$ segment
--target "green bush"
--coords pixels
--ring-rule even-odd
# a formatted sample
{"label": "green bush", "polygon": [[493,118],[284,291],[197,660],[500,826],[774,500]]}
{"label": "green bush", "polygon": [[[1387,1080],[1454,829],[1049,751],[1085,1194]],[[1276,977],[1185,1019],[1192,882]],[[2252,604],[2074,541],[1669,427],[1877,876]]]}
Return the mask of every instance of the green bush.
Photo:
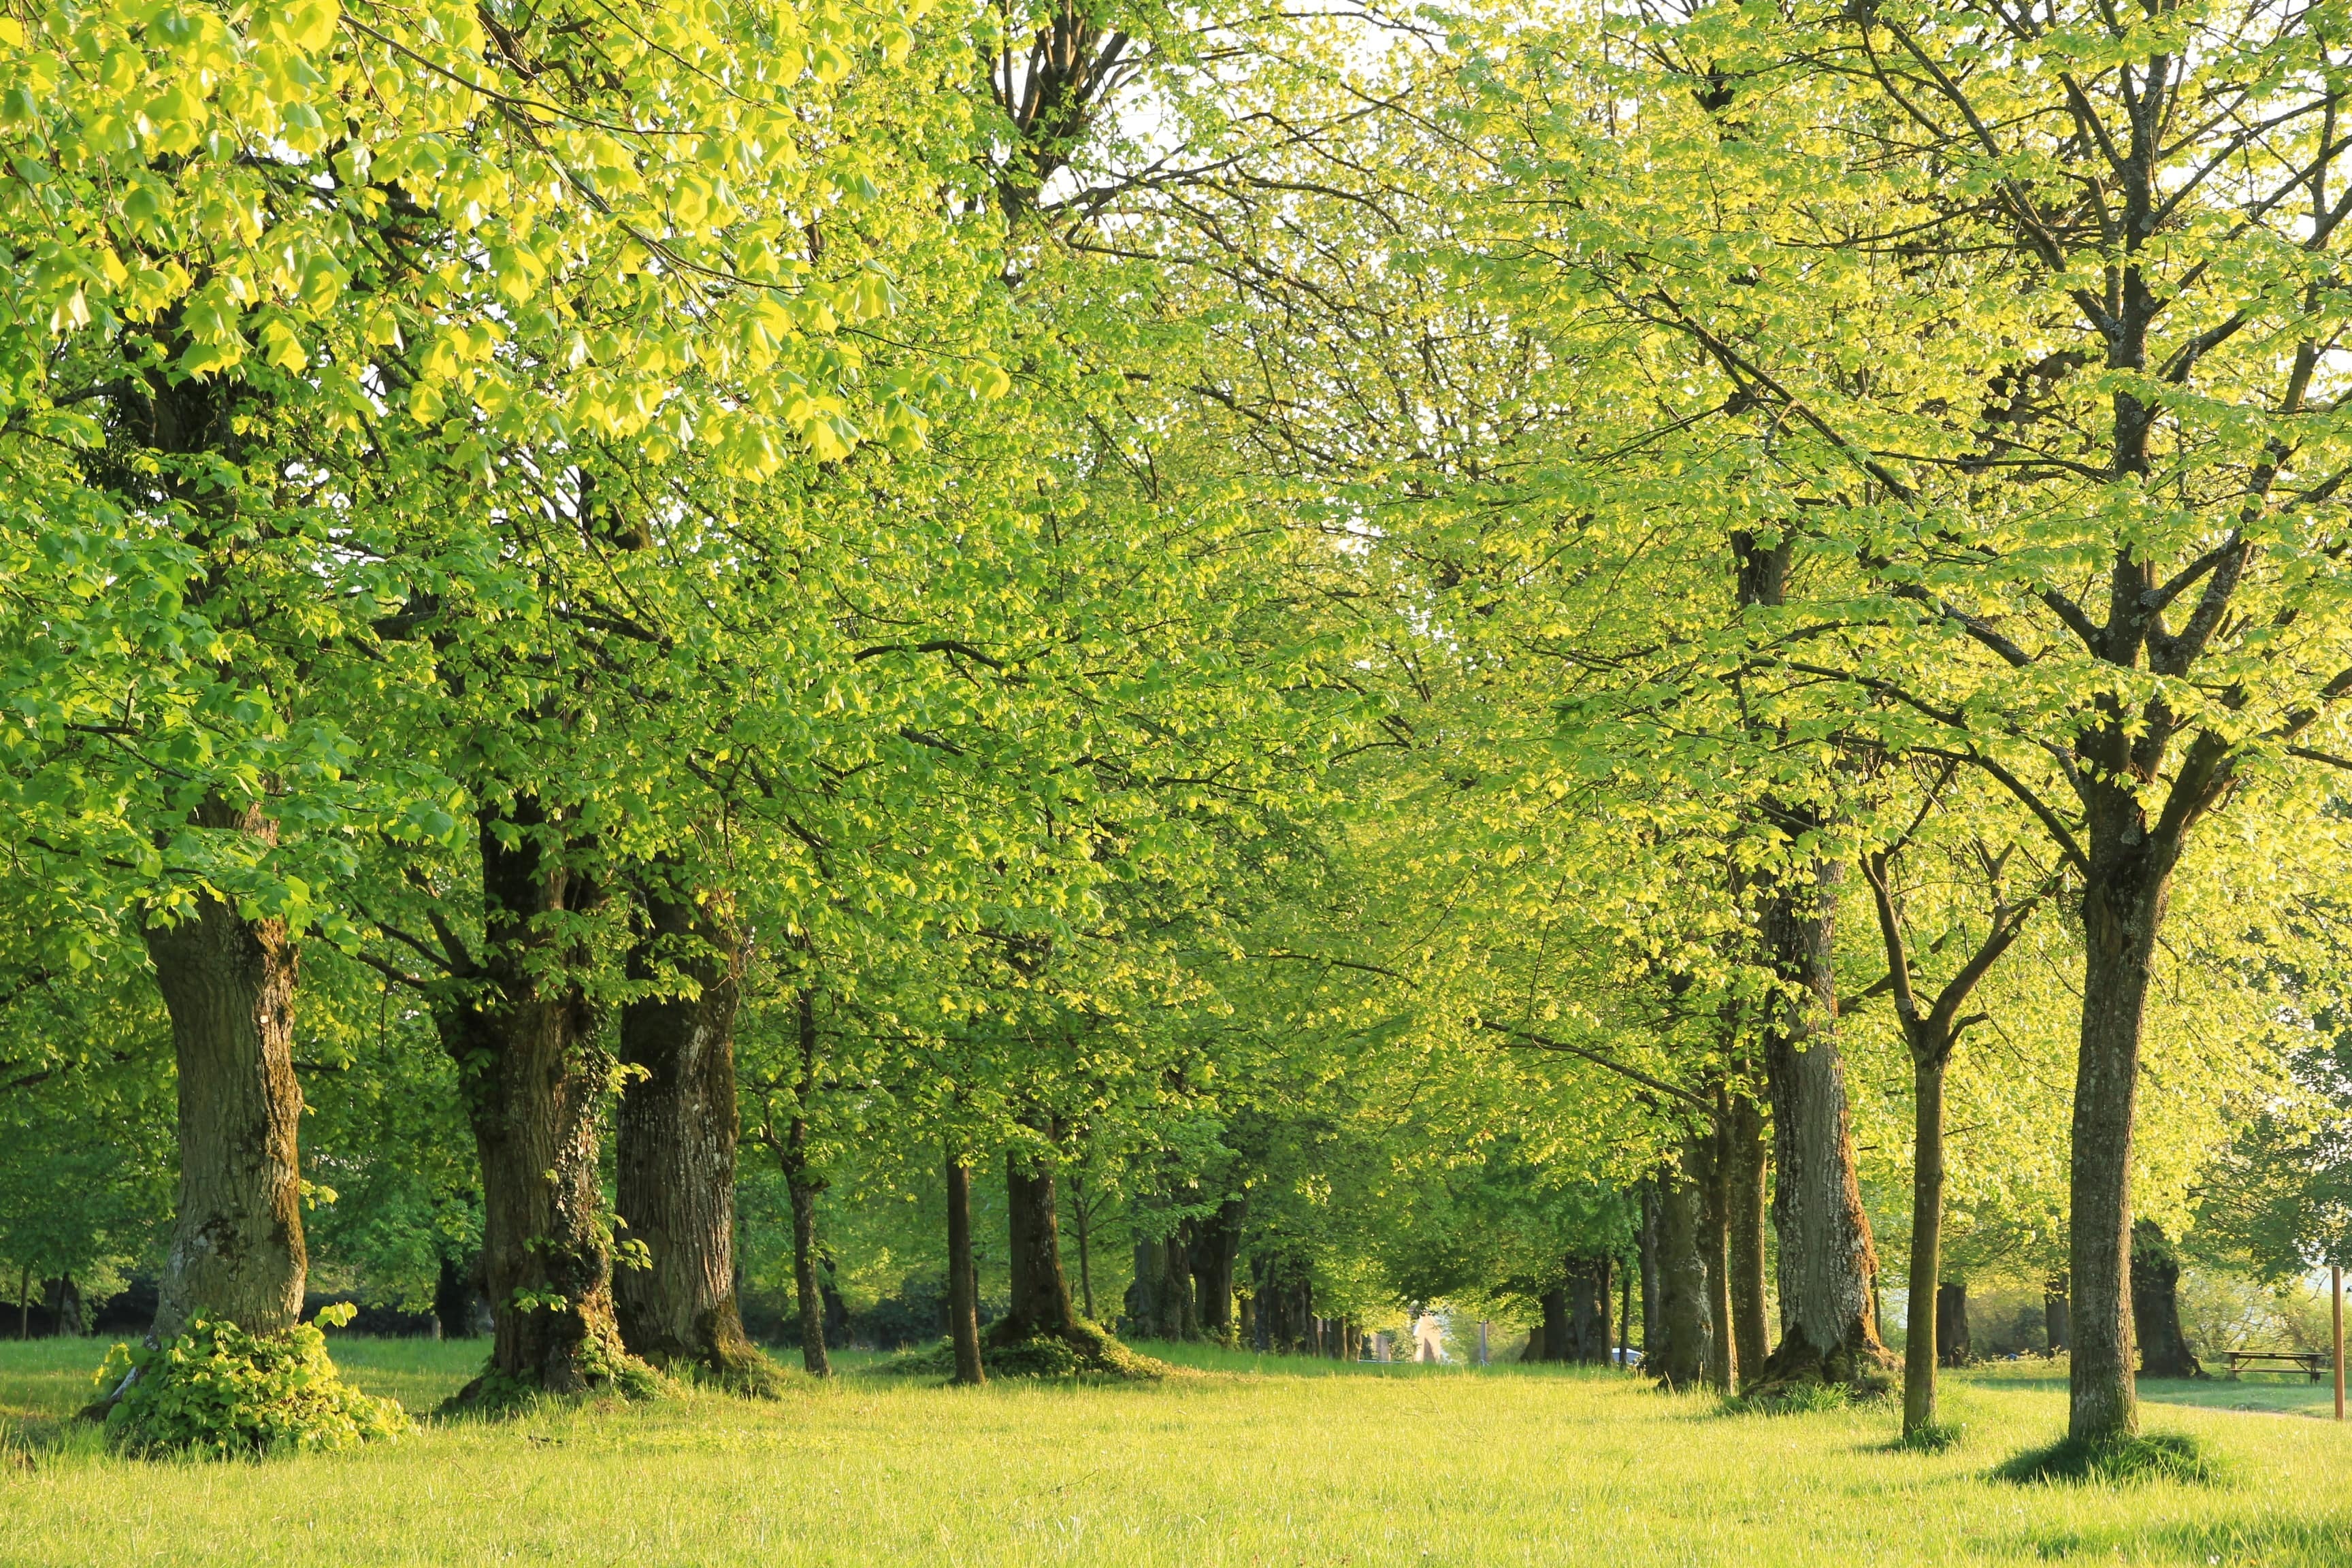
{"label": "green bush", "polygon": [[256,1337],[227,1321],[198,1318],[169,1343],[134,1349],[118,1342],[109,1354],[97,1377],[101,1400],[121,1388],[104,1416],[109,1441],[122,1451],[152,1455],[180,1453],[215,1458],[331,1450],[395,1436],[410,1428],[408,1416],[396,1402],[366,1395],[341,1380],[328,1353],[323,1333],[313,1324],[299,1324],[283,1337]]}

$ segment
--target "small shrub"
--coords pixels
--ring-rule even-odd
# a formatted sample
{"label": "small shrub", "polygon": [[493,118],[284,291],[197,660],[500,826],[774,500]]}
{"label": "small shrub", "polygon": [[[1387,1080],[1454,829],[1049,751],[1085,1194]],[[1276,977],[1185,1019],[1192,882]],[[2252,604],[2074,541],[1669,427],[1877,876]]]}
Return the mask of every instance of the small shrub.
{"label": "small shrub", "polygon": [[2199,1485],[2221,1479],[2221,1465],[2195,1438],[2184,1434],[2160,1434],[2088,1442],[2070,1437],[2046,1447],[2020,1453],[1993,1469],[1994,1478],[2014,1482],[2128,1483],[2160,1479]]}
{"label": "small shrub", "polygon": [[284,1336],[255,1337],[226,1321],[198,1317],[169,1343],[131,1348],[118,1342],[96,1376],[101,1400],[121,1389],[104,1415],[109,1443],[122,1451],[144,1455],[183,1453],[213,1458],[330,1450],[394,1437],[411,1428],[409,1419],[397,1402],[369,1396],[342,1381],[328,1353],[323,1333],[313,1324],[298,1324]]}

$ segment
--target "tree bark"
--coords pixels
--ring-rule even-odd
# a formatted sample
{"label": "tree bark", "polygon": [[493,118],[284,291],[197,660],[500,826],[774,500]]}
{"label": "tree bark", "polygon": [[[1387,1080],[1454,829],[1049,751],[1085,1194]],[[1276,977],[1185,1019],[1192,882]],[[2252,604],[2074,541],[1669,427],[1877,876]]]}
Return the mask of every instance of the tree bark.
{"label": "tree bark", "polygon": [[1066,1337],[1077,1334],[1077,1322],[1060,1258],[1055,1176],[1048,1166],[1029,1167],[1018,1152],[1008,1152],[1006,1173],[1011,1253],[1011,1299],[1007,1314],[991,1331],[999,1343],[1041,1335]]}
{"label": "tree bark", "polygon": [[45,1302],[51,1314],[51,1333],[58,1337],[80,1337],[88,1333],[87,1304],[78,1283],[68,1275],[47,1282],[44,1291]]}
{"label": "tree bark", "polygon": [[1751,1384],[1769,1388],[1814,1380],[1874,1390],[1885,1386],[1891,1360],[1875,1330],[1871,1311],[1876,1261],[1855,1169],[1843,1066],[1834,1032],[1832,927],[1839,866],[1816,860],[1808,883],[1768,886],[1763,901],[1763,943],[1780,986],[1767,1010],[1764,1047],[1774,1127],[1774,1195],[1783,1339]]}
{"label": "tree bark", "polygon": [[1938,1284],[1934,1292],[1936,1316],[1935,1353],[1938,1365],[1952,1368],[1966,1367],[1972,1360],[1971,1336],[1968,1315],[1967,1289],[1965,1281],[1948,1281]]}
{"label": "tree bark", "polygon": [[1080,1175],[1074,1172],[1071,1184],[1071,1209],[1078,1247],[1081,1305],[1082,1311],[1087,1321],[1097,1321],[1091,1281],[1091,1227],[1089,1207]]}
{"label": "tree bark", "polygon": [[1563,1363],[1571,1359],[1571,1342],[1568,1290],[1564,1285],[1547,1289],[1540,1298],[1541,1321],[1535,1331],[1540,1340],[1531,1337],[1531,1348],[1541,1347],[1532,1359],[1551,1363]]}
{"label": "tree bark", "polygon": [[986,1382],[982,1361],[977,1312],[976,1270],[972,1253],[968,1169],[952,1152],[946,1158],[950,1331],[954,1365],[953,1384],[976,1386]]}
{"label": "tree bark", "polygon": [[2048,1351],[2053,1355],[2065,1352],[2069,1349],[2070,1323],[2067,1276],[2062,1272],[2049,1278],[2044,1286],[2044,1322]]}
{"label": "tree bark", "polygon": [[1706,1367],[1707,1382],[1714,1387],[1727,1394],[1737,1388],[1740,1369],[1737,1363],[1733,1327],[1730,1269],[1733,1185],[1730,1101],[1727,1089],[1717,1087],[1717,1110],[1706,1142],[1702,1184],[1703,1241],[1707,1263],[1709,1317],[1715,1330],[1710,1338]]}
{"label": "tree bark", "polygon": [[[241,918],[232,901],[205,890],[170,925],[151,919],[142,932],[171,1023],[177,1077],[179,1176],[173,1226],[161,1279],[155,1333],[169,1341],[195,1315],[227,1321],[256,1335],[282,1335],[299,1321],[307,1273],[297,1132],[304,1103],[291,1058],[297,952],[284,920]],[[198,826],[275,842],[275,828],[257,805],[234,807],[214,799],[197,808]]]}
{"label": "tree bark", "polygon": [[1618,1316],[1616,1352],[1613,1363],[1622,1367],[1628,1364],[1633,1309],[1633,1284],[1634,1270],[1622,1268],[1621,1262],[1620,1274],[1620,1305]]}
{"label": "tree bark", "polygon": [[443,1043],[456,1064],[484,1176],[484,1271],[495,1321],[490,1374],[460,1393],[461,1401],[489,1395],[496,1381],[562,1394],[608,1385],[629,1360],[617,1323],[599,1173],[598,1106],[609,1077],[609,1061],[595,1041],[595,1016],[579,983],[564,973],[586,957],[560,930],[561,918],[591,912],[601,900],[594,883],[565,865],[549,816],[526,797],[506,815],[486,805],[479,817],[487,948],[479,971],[454,987],[436,1018]]}
{"label": "tree bark", "polygon": [[1160,1272],[1165,1256],[1158,1240],[1138,1238],[1133,1245],[1133,1277],[1123,1301],[1132,1332],[1139,1337],[1156,1336],[1160,1311]]}
{"label": "tree bark", "polygon": [[1924,1056],[1914,1049],[1915,1152],[1913,1218],[1904,1376],[1904,1432],[1908,1436],[1937,1425],[1937,1363],[1941,1347],[1937,1295],[1941,1267],[1940,1248],[1945,1173],[1943,1145],[1945,1063],[1940,1057]]}
{"label": "tree bark", "polygon": [[1187,1342],[1198,1337],[1198,1321],[1194,1300],[1191,1249],[1188,1241],[1189,1222],[1181,1221],[1160,1244],[1160,1303],[1161,1337],[1171,1341]]}
{"label": "tree bark", "polygon": [[1239,1199],[1229,1199],[1197,1227],[1192,1264],[1199,1330],[1204,1338],[1230,1348],[1236,1342],[1234,1327],[1234,1269],[1239,1248],[1242,1205]]}
{"label": "tree bark", "polygon": [[[1655,1368],[1662,1384],[1671,1390],[1696,1389],[1705,1381],[1715,1328],[1710,1316],[1710,1285],[1704,1246],[1703,1194],[1698,1183],[1686,1170],[1659,1177],[1660,1269],[1666,1344]],[[1689,1167],[1700,1164],[1696,1139],[1685,1142],[1685,1155]]]}
{"label": "tree bark", "polygon": [[[1819,1380],[1865,1388],[1883,1387],[1889,1357],[1873,1324],[1872,1300],[1876,1264],[1855,1170],[1844,1072],[1835,1031],[1833,924],[1840,865],[1813,855],[1808,863],[1755,877],[1761,953],[1777,984],[1763,1010],[1763,1056],[1774,1129],[1774,1218],[1778,1242],[1782,1342],[1749,1380],[1758,1388]],[[1794,546],[1793,532],[1769,544],[1744,530],[1732,536],[1740,610],[1784,605]],[[1793,849],[1826,825],[1818,810],[1801,802],[1766,802],[1761,814]]]}
{"label": "tree bark", "polygon": [[1570,1259],[1568,1286],[1570,1355],[1561,1358],[1585,1364],[1606,1364],[1610,1359],[1611,1339],[1610,1259],[1602,1258]]}
{"label": "tree bark", "polygon": [[2130,1268],[2134,1331],[2141,1356],[2139,1375],[2162,1378],[2203,1378],[2206,1374],[2183,1333],[2178,1305],[2179,1258],[2171,1244],[2157,1223],[2144,1219],[2135,1222]]}
{"label": "tree bark", "polygon": [[2155,870],[2135,846],[2105,843],[2120,830],[2103,831],[2105,813],[2092,812],[2092,870],[2084,893],[2085,973],[2072,1134],[2070,1252],[2071,1300],[2070,1436],[2091,1442],[2137,1435],[2138,1427],[2129,1278],[2132,1225],[2130,1183],[2140,1045],[2153,945],[2166,900],[2166,888],[2141,885]]}
{"label": "tree bark", "polygon": [[1639,1185],[1640,1226],[1637,1235],[1637,1259],[1642,1298],[1643,1348],[1644,1363],[1654,1368],[1660,1364],[1666,1352],[1667,1337],[1663,1304],[1663,1278],[1660,1260],[1663,1226],[1659,1179],[1644,1179]]}
{"label": "tree bark", "polygon": [[642,985],[662,980],[665,965],[696,991],[642,996],[621,1009],[618,1054],[644,1075],[628,1083],[619,1101],[616,1141],[617,1210],[627,1238],[645,1247],[645,1267],[620,1268],[613,1285],[619,1327],[627,1349],[656,1365],[696,1364],[725,1377],[742,1374],[761,1362],[741,1326],[734,1279],[734,1203],[739,1133],[733,1032],[740,989],[743,939],[720,909],[647,889],[645,923],[627,958],[628,977]]}
{"label": "tree bark", "polygon": [[1735,1092],[1731,1101],[1728,1263],[1734,1367],[1741,1376],[1748,1375],[1765,1364],[1770,1346],[1766,1281],[1767,1251],[1765,1234],[1769,1160],[1762,1110],[1750,1095]]}

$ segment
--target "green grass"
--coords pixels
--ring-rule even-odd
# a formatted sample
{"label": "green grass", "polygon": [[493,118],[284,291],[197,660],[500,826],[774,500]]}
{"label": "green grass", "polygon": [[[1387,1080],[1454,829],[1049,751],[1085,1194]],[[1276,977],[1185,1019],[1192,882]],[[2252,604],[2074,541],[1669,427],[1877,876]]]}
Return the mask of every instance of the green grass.
{"label": "green grass", "polygon": [[[1801,1564],[2086,1562],[2208,1564],[2352,1564],[2352,1436],[2331,1424],[2189,1405],[2149,1410],[2151,1429],[2184,1432],[2223,1464],[2218,1484],[2015,1485],[1992,1479],[1996,1464],[2060,1436],[2065,1401],[2046,1377],[1967,1374],[1948,1381],[1942,1414],[1969,1428],[1965,1445],[1938,1454],[1889,1450],[1899,1415],[1893,1404],[1728,1420],[1715,1398],[1661,1395],[1614,1372],[1546,1368],[1352,1367],[1184,1347],[1147,1347],[1200,1373],[1148,1385],[950,1389],[854,1370],[826,1385],[793,1374],[776,1402],[693,1392],[644,1406],[545,1409],[510,1421],[437,1424],[390,1448],[257,1464],[143,1464],[110,1458],[68,1421],[102,1345],[0,1342],[0,1420],[12,1430],[0,1461],[0,1564],[574,1564],[1033,1563],[1105,1564]],[[482,1345],[342,1341],[338,1359],[361,1385],[428,1409],[479,1364]]]}

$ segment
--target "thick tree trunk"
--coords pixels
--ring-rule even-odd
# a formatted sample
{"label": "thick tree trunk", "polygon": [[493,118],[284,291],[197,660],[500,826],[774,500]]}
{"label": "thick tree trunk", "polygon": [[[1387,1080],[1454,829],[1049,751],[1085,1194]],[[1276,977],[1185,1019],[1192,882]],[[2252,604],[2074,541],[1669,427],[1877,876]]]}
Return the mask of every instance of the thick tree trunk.
{"label": "thick tree trunk", "polygon": [[1876,1262],[1855,1168],[1843,1060],[1834,1034],[1832,925],[1839,866],[1816,860],[1809,883],[1767,888],[1762,910],[1764,946],[1781,987],[1767,1012],[1764,1045],[1775,1134],[1773,1212],[1780,1245],[1778,1269],[1784,1339],[1750,1384],[1766,1389],[1816,1380],[1871,1390],[1885,1388],[1892,1359],[1881,1342],[1871,1313]]}
{"label": "thick tree trunk", "polygon": [[594,886],[565,866],[547,837],[553,826],[527,800],[507,817],[484,808],[479,835],[488,942],[480,972],[454,992],[436,1018],[444,1046],[455,1061],[481,1163],[484,1200],[484,1267],[495,1322],[489,1376],[460,1393],[460,1401],[498,1394],[498,1384],[569,1394],[610,1384],[630,1360],[621,1340],[613,1296],[611,1258],[599,1177],[597,1110],[609,1076],[609,1060],[595,1044],[595,1016],[580,984],[561,971],[583,958],[544,917],[584,913],[600,901]]}
{"label": "thick tree trunk", "polygon": [[986,1381],[982,1361],[977,1312],[976,1268],[973,1258],[969,1192],[969,1169],[951,1152],[946,1162],[950,1335],[955,1369],[952,1381],[957,1384],[978,1385]]}
{"label": "thick tree trunk", "polygon": [[1610,1263],[1605,1258],[1571,1259],[1569,1270],[1569,1318],[1570,1354],[1562,1358],[1586,1364],[1605,1364],[1609,1362],[1611,1335]]}
{"label": "thick tree trunk", "polygon": [[1049,1167],[1030,1168],[1018,1153],[1008,1153],[1006,1176],[1011,1250],[1011,1297],[1007,1315],[991,1331],[1000,1344],[1039,1335],[1071,1336],[1077,1332],[1077,1322],[1060,1258],[1055,1176]]}
{"label": "thick tree trunk", "polygon": [[2084,895],[2085,973],[2072,1133],[2069,1268],[2071,1283],[2070,1436],[2093,1443],[2137,1435],[2138,1424],[2129,1277],[2131,1212],[2130,1180],[2139,1053],[2150,957],[2163,900],[2137,898],[2131,888],[2102,887],[2124,878],[2097,878],[2100,847],[2095,836],[2095,876]]}
{"label": "thick tree trunk", "polygon": [[2048,1352],[2053,1356],[2069,1350],[2070,1322],[2067,1278],[2063,1272],[2049,1278],[2044,1286],[2044,1323]]}
{"label": "thick tree trunk", "polygon": [[1234,1326],[1234,1270],[1239,1247],[1242,1209],[1240,1200],[1229,1199],[1198,1226],[1191,1261],[1200,1331],[1206,1339],[1229,1347],[1236,1342]]}
{"label": "thick tree trunk", "polygon": [[58,1337],[81,1337],[89,1332],[85,1300],[79,1285],[69,1275],[47,1282],[44,1292],[45,1303],[51,1315],[51,1333]]}
{"label": "thick tree trunk", "polygon": [[1531,1335],[1530,1342],[1531,1359],[1553,1363],[1570,1361],[1572,1352],[1568,1291],[1564,1285],[1547,1289],[1540,1297],[1541,1321]]}
{"label": "thick tree trunk", "polygon": [[1157,1336],[1160,1315],[1160,1272],[1164,1263],[1164,1251],[1157,1240],[1138,1238],[1133,1245],[1133,1278],[1124,1298],[1125,1311],[1133,1333],[1141,1338]]}
{"label": "thick tree trunk", "polygon": [[[1714,1326],[1710,1317],[1710,1285],[1704,1246],[1703,1194],[1697,1182],[1685,1173],[1673,1173],[1659,1178],[1660,1268],[1666,1345],[1654,1367],[1664,1387],[1674,1390],[1696,1389],[1704,1381],[1711,1354]],[[1685,1143],[1685,1156],[1691,1165],[1697,1165],[1696,1152]]]}
{"label": "thick tree trunk", "polygon": [[622,1337],[631,1352],[657,1365],[694,1364],[725,1376],[740,1375],[761,1363],[741,1325],[734,1281],[734,1199],[739,1131],[733,1033],[740,995],[742,940],[720,911],[648,891],[646,925],[627,959],[630,980],[646,985],[660,980],[666,964],[698,993],[646,996],[625,1005],[620,1016],[620,1057],[644,1075],[628,1083],[619,1103],[616,1142],[617,1210],[627,1239],[643,1245],[645,1266],[618,1269],[613,1289]]}
{"label": "thick tree trunk", "polygon": [[1761,1107],[1747,1094],[1734,1094],[1732,1103],[1728,1254],[1730,1305],[1735,1366],[1741,1376],[1749,1376],[1765,1364],[1770,1348],[1766,1281],[1767,1250],[1765,1234],[1769,1160]]}
{"label": "thick tree trunk", "polygon": [[[299,1320],[307,1272],[297,1140],[303,1102],[291,1058],[297,952],[282,919],[243,920],[230,901],[205,892],[170,925],[150,922],[143,934],[171,1023],[177,1076],[179,1177],[174,1220],[161,1281],[155,1333],[169,1340],[194,1315],[226,1320],[256,1335],[283,1334]],[[257,807],[233,808],[210,801],[196,813],[198,826],[270,839],[275,830]]]}
{"label": "thick tree trunk", "polygon": [[2156,1222],[2142,1219],[2135,1222],[2130,1268],[2134,1330],[2141,1357],[2139,1375],[2161,1378],[2203,1378],[2206,1374],[2183,1333],[2178,1305],[2179,1258],[2171,1244]]}
{"label": "thick tree trunk", "polygon": [[1906,1436],[1937,1425],[1937,1364],[1942,1342],[1937,1284],[1940,1278],[1944,1170],[1944,1064],[1940,1057],[1924,1058],[1914,1050],[1915,1151],[1913,1219],[1904,1374],[1904,1430]]}
{"label": "thick tree trunk", "polygon": [[1948,1281],[1939,1284],[1934,1292],[1937,1319],[1935,1346],[1937,1360],[1941,1366],[1956,1368],[1968,1366],[1973,1359],[1971,1335],[1968,1314],[1967,1287],[1964,1281]]}

